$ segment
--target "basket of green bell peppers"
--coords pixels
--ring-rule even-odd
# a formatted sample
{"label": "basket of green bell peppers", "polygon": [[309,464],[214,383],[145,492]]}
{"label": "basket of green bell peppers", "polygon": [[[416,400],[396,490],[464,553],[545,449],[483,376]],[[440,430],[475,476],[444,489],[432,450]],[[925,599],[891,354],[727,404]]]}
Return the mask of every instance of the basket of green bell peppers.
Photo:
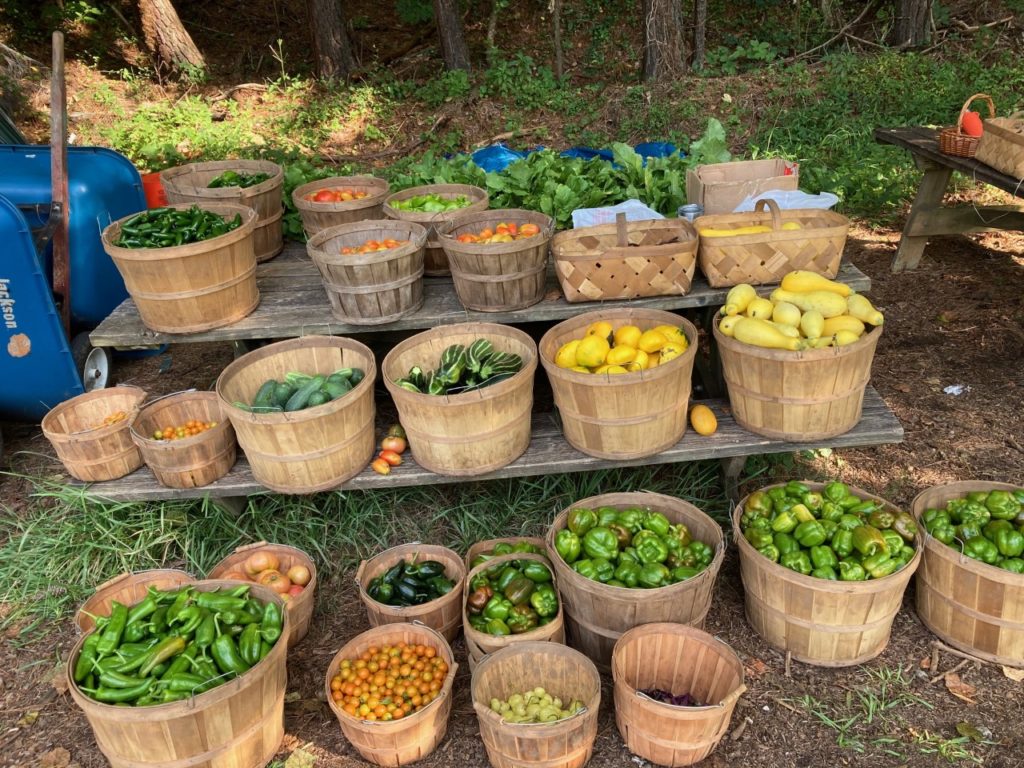
{"label": "basket of green bell peppers", "polygon": [[1013,573],[1024,574],[1024,489],[1010,490],[993,489],[972,491],[959,498],[950,499],[943,508],[934,507],[925,509],[919,519],[927,532],[937,541],[950,547],[975,560]]}
{"label": "basket of green bell peppers", "polygon": [[909,513],[895,509],[882,501],[857,495],[845,484],[840,482],[825,483],[819,490],[804,482],[792,481],[753,492],[747,497],[736,511],[734,522],[738,524],[738,532],[761,555],[784,567],[806,576],[836,581],[859,581],[884,578],[904,568],[916,555],[917,524]]}
{"label": "basket of green bell peppers", "polygon": [[[96,628],[83,639],[78,654],[69,660],[69,673],[79,691],[95,701],[111,705],[140,707],[163,704],[196,696],[246,673],[265,658],[284,634],[287,617],[282,601],[265,598],[271,590],[250,584],[209,587],[224,582],[199,582],[164,590],[149,587],[146,598],[131,606],[113,600],[109,615],[93,617]],[[265,596],[253,595],[253,588]]]}
{"label": "basket of green bell peppers", "polygon": [[638,507],[619,508],[604,506],[595,509],[577,508],[568,511],[565,527],[554,535],[554,550],[577,573],[586,578],[615,587],[653,589],[681,582],[698,575],[710,566],[715,556],[714,547],[693,537],[689,528],[683,523],[672,523],[662,512]]}
{"label": "basket of green bell peppers", "polygon": [[481,556],[490,558],[515,552],[524,552],[545,555],[544,542],[542,538],[530,537],[508,537],[485,540],[474,543],[468,550],[465,560],[468,570],[483,562]]}
{"label": "basket of green bell peppers", "polygon": [[[468,576],[465,594],[464,626],[468,640],[473,636],[470,630],[496,637],[525,634],[547,627],[546,639],[560,641],[564,639],[561,605],[550,561],[541,554],[525,550],[533,544],[521,542],[518,550],[491,555],[482,553],[475,558],[473,567]],[[494,650],[477,638],[473,645],[482,646],[483,653]],[[529,639],[538,639],[535,634]]]}

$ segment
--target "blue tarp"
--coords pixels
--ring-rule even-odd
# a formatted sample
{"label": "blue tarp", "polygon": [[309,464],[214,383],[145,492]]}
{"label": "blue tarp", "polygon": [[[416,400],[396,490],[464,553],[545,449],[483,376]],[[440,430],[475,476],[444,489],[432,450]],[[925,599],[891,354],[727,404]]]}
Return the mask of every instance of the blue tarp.
{"label": "blue tarp", "polygon": [[[512,149],[503,143],[497,143],[474,151],[471,156],[474,163],[487,172],[499,172],[517,160],[525,158],[528,154],[545,148],[537,147],[520,151]],[[666,157],[678,151],[676,145],[666,142],[649,142],[639,144],[634,147],[635,151],[643,157]],[[588,147],[576,146],[561,152],[562,156],[588,159],[599,158],[609,162],[613,160],[612,149],[596,149]]]}

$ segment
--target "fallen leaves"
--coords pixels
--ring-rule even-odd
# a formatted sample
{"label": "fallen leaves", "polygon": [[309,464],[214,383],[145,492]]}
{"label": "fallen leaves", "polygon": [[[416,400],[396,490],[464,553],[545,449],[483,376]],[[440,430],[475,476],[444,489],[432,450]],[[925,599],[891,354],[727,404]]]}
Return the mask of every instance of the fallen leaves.
{"label": "fallen leaves", "polygon": [[752,658],[744,664],[746,676],[753,678],[758,678],[765,674],[768,670],[768,666],[761,660],[756,658]]}
{"label": "fallen leaves", "polygon": [[68,750],[61,747],[57,747],[41,756],[39,764],[40,768],[69,768],[71,755]]}
{"label": "fallen leaves", "polygon": [[315,757],[311,754],[302,749],[295,749],[284,762],[284,768],[313,768],[315,761]]}
{"label": "fallen leaves", "polygon": [[974,698],[977,689],[972,685],[962,680],[958,673],[952,672],[948,672],[944,677],[945,686],[952,695],[968,704],[973,705],[977,704]]}
{"label": "fallen leaves", "polygon": [[40,714],[40,710],[30,710],[18,720],[17,724],[20,726],[31,726],[37,721]]}
{"label": "fallen leaves", "polygon": [[1003,673],[1005,677],[1015,682],[1020,682],[1024,681],[1024,669],[1009,667],[1004,665],[1002,668]]}

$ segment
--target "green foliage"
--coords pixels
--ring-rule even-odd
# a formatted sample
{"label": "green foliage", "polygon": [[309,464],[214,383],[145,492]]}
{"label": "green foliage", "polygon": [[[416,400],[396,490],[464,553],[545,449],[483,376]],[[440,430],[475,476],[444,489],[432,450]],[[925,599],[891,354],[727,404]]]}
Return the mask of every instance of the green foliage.
{"label": "green foliage", "polygon": [[417,25],[428,23],[433,21],[433,8],[430,0],[396,0],[396,11],[401,21],[406,24]]}
{"label": "green foliage", "polygon": [[552,105],[559,96],[561,88],[550,67],[536,64],[530,56],[518,52],[513,57],[496,61],[486,73],[480,91],[482,97],[491,97],[513,102],[518,109],[532,110]]}
{"label": "green foliage", "polygon": [[416,89],[415,95],[433,109],[444,103],[463,98],[470,92],[471,88],[469,73],[464,70],[451,70],[443,73],[427,82],[422,88]]}
{"label": "green foliage", "polygon": [[778,57],[778,51],[771,44],[755,39],[745,43],[741,44],[732,49],[722,46],[709,50],[706,55],[706,68],[709,72],[730,75],[735,75],[742,71],[765,64],[769,63]]}

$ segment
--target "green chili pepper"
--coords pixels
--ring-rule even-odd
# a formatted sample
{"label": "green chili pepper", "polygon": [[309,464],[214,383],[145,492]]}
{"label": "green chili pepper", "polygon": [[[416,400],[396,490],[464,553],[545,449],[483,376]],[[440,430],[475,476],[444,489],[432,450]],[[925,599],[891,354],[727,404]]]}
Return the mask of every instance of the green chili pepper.
{"label": "green chili pepper", "polygon": [[127,621],[127,625],[131,625],[136,623],[147,617],[155,612],[157,608],[157,602],[150,594],[144,599],[129,610]]}
{"label": "green chili pepper", "polygon": [[207,609],[216,612],[233,611],[239,611],[244,610],[247,601],[241,597],[237,597],[227,594],[216,592],[201,592],[197,594],[195,601],[198,607]]}
{"label": "green chili pepper", "polygon": [[261,636],[264,641],[272,645],[277,641],[281,634],[283,621],[281,611],[277,604],[271,602],[266,605],[263,619],[261,625]]}
{"label": "green chili pepper", "polygon": [[260,660],[260,654],[262,639],[258,624],[249,624],[242,633],[239,639],[238,645],[240,654],[242,658],[248,665],[253,666]]}
{"label": "green chili pepper", "polygon": [[137,642],[143,639],[149,632],[148,624],[140,621],[133,624],[128,624],[125,628],[122,639],[128,642]]}
{"label": "green chili pepper", "polygon": [[140,677],[147,677],[157,665],[184,651],[186,644],[184,637],[178,636],[169,636],[163,640],[151,650],[139,670]]}
{"label": "green chili pepper", "polygon": [[232,673],[239,675],[244,674],[250,667],[241,656],[233,638],[223,633],[220,637],[216,638],[211,646],[211,654],[218,668],[225,674]]}
{"label": "green chili pepper", "polygon": [[75,682],[80,683],[85,680],[92,670],[96,657],[98,644],[100,640],[99,634],[95,633],[89,635],[83,644],[73,670],[73,678]]}
{"label": "green chili pepper", "polygon": [[156,681],[149,679],[145,679],[137,686],[133,688],[106,688],[102,687],[89,690],[84,689],[89,696],[95,700],[104,703],[118,703],[122,702],[129,703],[138,699],[150,691]]}
{"label": "green chili pepper", "polygon": [[109,655],[120,645],[122,636],[128,619],[128,610],[126,606],[116,600],[112,602],[109,622],[104,630],[96,648],[97,656],[101,658]]}
{"label": "green chili pepper", "polygon": [[101,672],[99,676],[100,685],[110,688],[135,688],[145,681],[141,678],[121,673],[111,670],[112,671]]}

